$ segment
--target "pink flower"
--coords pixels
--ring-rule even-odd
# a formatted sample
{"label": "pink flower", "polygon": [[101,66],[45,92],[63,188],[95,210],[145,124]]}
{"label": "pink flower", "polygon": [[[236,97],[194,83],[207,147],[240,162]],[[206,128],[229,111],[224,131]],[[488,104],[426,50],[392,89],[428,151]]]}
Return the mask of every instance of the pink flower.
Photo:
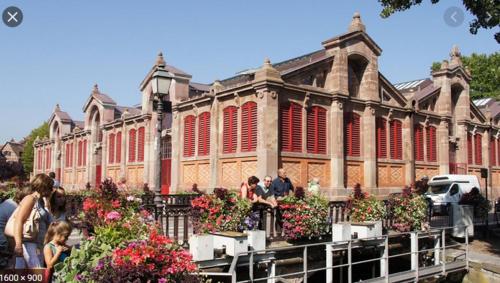
{"label": "pink flower", "polygon": [[121,218],[121,217],[120,213],[115,211],[113,211],[109,212],[106,216],[106,220],[112,221],[113,220],[120,220]]}

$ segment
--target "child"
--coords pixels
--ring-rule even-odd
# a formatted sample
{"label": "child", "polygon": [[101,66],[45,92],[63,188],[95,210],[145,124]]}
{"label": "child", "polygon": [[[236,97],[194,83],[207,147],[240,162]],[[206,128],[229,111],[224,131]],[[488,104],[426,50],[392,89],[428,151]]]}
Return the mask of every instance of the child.
{"label": "child", "polygon": [[45,262],[48,269],[52,269],[54,265],[60,262],[63,262],[65,258],[69,256],[69,247],[65,244],[71,234],[72,228],[69,222],[63,221],[56,221],[51,223],[49,227],[45,238],[44,255]]}

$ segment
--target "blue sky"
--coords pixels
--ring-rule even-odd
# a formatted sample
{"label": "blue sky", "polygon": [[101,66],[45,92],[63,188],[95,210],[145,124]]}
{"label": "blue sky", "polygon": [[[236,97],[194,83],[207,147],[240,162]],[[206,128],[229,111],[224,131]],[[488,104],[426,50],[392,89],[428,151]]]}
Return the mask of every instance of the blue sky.
{"label": "blue sky", "polygon": [[134,105],[140,101],[139,85],[154,62],[157,52],[163,51],[167,62],[191,74],[195,82],[210,83],[214,80],[227,78],[244,69],[260,66],[267,55],[275,63],[320,49],[322,41],[346,32],[354,12],[359,11],[370,35],[383,50],[378,64],[381,71],[392,83],[427,77],[432,62],[446,59],[453,44],[457,44],[464,55],[475,53],[492,53],[500,49],[493,37],[495,30],[480,30],[478,35],[471,35],[467,29],[472,16],[465,12],[465,22],[459,27],[450,27],[444,23],[443,14],[448,7],[457,6],[465,10],[461,1],[447,0],[434,6],[427,2],[408,11],[396,14],[387,19],[380,18],[381,7],[376,0],[330,1],[263,0],[161,1],[82,1],[70,0],[18,1],[0,1],[0,10],[12,5],[18,6],[24,12],[24,21],[18,28],[10,28],[0,23],[0,96],[2,103],[0,114],[0,142],[22,138],[48,118],[57,102],[76,120],[83,119],[82,107],[89,95],[94,83],[98,83],[101,91],[113,97],[119,105]]}

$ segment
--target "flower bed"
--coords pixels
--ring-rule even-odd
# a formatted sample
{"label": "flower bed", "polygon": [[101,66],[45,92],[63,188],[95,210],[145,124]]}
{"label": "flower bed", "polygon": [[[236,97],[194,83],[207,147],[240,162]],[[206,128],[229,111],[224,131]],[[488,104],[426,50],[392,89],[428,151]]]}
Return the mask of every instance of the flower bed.
{"label": "flower bed", "polygon": [[83,223],[91,230],[91,235],[82,241],[79,249],[73,249],[70,256],[63,262],[56,265],[55,282],[187,282],[200,282],[198,277],[189,274],[197,269],[191,262],[191,256],[176,244],[165,237],[160,235],[154,219],[148,211],[140,209],[141,200],[135,196],[118,194],[115,184],[106,181],[96,192],[90,194],[83,202],[83,211],[80,216]]}
{"label": "flower bed", "polygon": [[391,196],[388,201],[389,207],[389,212],[392,217],[393,222],[392,229],[402,232],[406,232],[416,230],[426,230],[428,227],[427,217],[428,207],[428,203],[423,196],[412,192],[410,188],[406,187],[401,194],[396,194]]}
{"label": "flower bed", "polygon": [[279,204],[279,209],[281,210],[283,221],[283,231],[285,239],[292,240],[304,238],[317,237],[327,234],[329,229],[328,220],[328,200],[320,195],[307,195],[303,198],[299,198],[294,196],[288,196],[281,200]]}
{"label": "flower bed", "polygon": [[224,232],[225,231],[243,231],[245,228],[245,219],[250,215],[251,209],[251,202],[248,200],[239,198],[237,193],[229,191],[225,189],[219,188],[214,190],[214,194],[206,194],[196,198],[191,201],[193,217],[193,226],[196,233]]}
{"label": "flower bed", "polygon": [[353,192],[350,196],[347,202],[346,206],[347,212],[352,222],[376,221],[383,220],[386,214],[386,210],[383,202],[376,199],[374,196],[362,191],[360,186],[356,185]]}

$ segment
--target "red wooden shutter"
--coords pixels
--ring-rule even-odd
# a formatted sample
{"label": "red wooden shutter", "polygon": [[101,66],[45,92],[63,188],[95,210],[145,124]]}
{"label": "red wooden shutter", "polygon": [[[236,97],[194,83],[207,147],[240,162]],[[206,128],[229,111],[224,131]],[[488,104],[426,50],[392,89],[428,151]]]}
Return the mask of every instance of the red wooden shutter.
{"label": "red wooden shutter", "polygon": [[437,158],[437,154],[436,149],[437,149],[436,142],[437,142],[436,135],[436,128],[432,126],[428,126],[426,134],[427,134],[427,161],[432,162],[436,162]]}
{"label": "red wooden shutter", "polygon": [[129,149],[128,147],[129,155],[129,162],[135,162],[136,160],[136,131],[135,129],[131,129],[130,131],[129,129]]}
{"label": "red wooden shutter", "polygon": [[496,143],[494,137],[491,137],[490,140],[490,166],[496,166],[496,147],[495,149]]}
{"label": "red wooden shutter", "polygon": [[[65,166],[66,168],[69,167],[69,144],[66,144],[65,147]],[[40,168],[40,165],[39,166]]]}
{"label": "red wooden shutter", "polygon": [[203,156],[209,155],[210,151],[210,112],[204,112],[199,115],[198,124],[198,155]]}
{"label": "red wooden shutter", "polygon": [[234,106],[229,106],[224,109],[223,112],[223,153],[232,153],[236,152],[237,142],[237,108]]}
{"label": "red wooden shutter", "polygon": [[[419,161],[423,161],[424,159],[424,154],[423,127],[418,124],[414,126],[414,135],[415,141],[414,148],[415,160]],[[429,144],[429,133],[427,130],[427,144]],[[427,151],[428,157],[429,155],[429,148],[428,146]]]}
{"label": "red wooden shutter", "polygon": [[73,142],[71,143],[70,144],[70,166],[73,167],[74,157],[74,148],[75,144]]}
{"label": "red wooden shutter", "polygon": [[255,151],[257,142],[257,104],[254,102],[248,102],[242,105],[241,120],[241,150],[247,152]]}
{"label": "red wooden shutter", "polygon": [[77,166],[81,166],[82,164],[82,152],[83,154],[82,149],[83,151],[82,146],[82,141],[78,141],[77,146]]}
{"label": "red wooden shutter", "polygon": [[145,129],[144,127],[140,127],[138,130],[138,138],[137,161],[139,162],[143,162],[144,160],[144,156],[145,138]]}
{"label": "red wooden shutter", "polygon": [[482,165],[482,135],[478,134],[476,134],[475,137],[475,163],[478,165]]}
{"label": "red wooden shutter", "polygon": [[194,156],[195,142],[195,116],[191,115],[190,115],[184,118],[184,150],[183,156],[188,157]]}
{"label": "red wooden shutter", "polygon": [[108,150],[108,162],[109,164],[113,164],[114,163],[115,145],[115,134],[113,133],[111,133],[108,138],[109,147]]}
{"label": "red wooden shutter", "polygon": [[377,139],[377,157],[380,158],[387,158],[387,140],[386,125],[386,121],[385,119],[381,117],[377,117],[376,121]]}
{"label": "red wooden shutter", "polygon": [[472,164],[473,162],[473,151],[472,140],[472,136],[469,132],[467,135],[467,148],[468,160],[468,164]]}
{"label": "red wooden shutter", "polygon": [[281,120],[282,138],[281,138],[283,151],[300,152],[302,151],[302,107],[295,103],[289,103],[281,106]]}
{"label": "red wooden shutter", "polygon": [[307,150],[309,153],[322,154],[326,154],[326,111],[323,107],[314,106],[307,112]]}
{"label": "red wooden shutter", "polygon": [[116,135],[116,153],[115,157],[116,163],[121,163],[121,155],[122,137],[122,133],[120,132],[119,131]]}
{"label": "red wooden shutter", "polygon": [[349,113],[345,113],[344,118],[344,128],[345,136],[344,134],[345,144],[345,151],[347,156],[351,156],[358,157],[360,156],[360,116],[354,113],[350,112]]}
{"label": "red wooden shutter", "polygon": [[393,120],[390,122],[391,138],[391,144],[390,142],[391,149],[391,157],[392,159],[401,160],[402,158],[402,125],[401,121],[397,120]]}
{"label": "red wooden shutter", "polygon": [[49,148],[46,148],[45,151],[45,159],[46,157],[45,163],[46,169],[49,169],[50,167],[50,163]]}
{"label": "red wooden shutter", "polygon": [[83,160],[82,165],[85,166],[86,166],[87,162],[86,164],[87,158],[86,160],[87,156],[87,140],[84,140],[83,143]]}

